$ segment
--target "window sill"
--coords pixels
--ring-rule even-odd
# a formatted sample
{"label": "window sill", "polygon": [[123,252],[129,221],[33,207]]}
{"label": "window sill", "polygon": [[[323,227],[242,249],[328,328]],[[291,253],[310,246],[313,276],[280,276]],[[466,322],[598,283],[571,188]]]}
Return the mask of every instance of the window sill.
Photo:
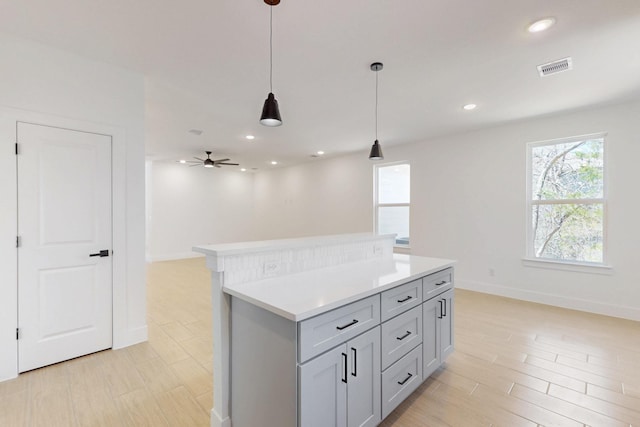
{"label": "window sill", "polygon": [[528,258],[524,258],[522,262],[525,267],[529,267],[547,269],[585,273],[607,275],[613,275],[614,273],[613,266],[601,264],[587,264],[567,262]]}
{"label": "window sill", "polygon": [[405,254],[409,254],[411,253],[411,249],[410,246],[406,245],[394,245],[393,253]]}

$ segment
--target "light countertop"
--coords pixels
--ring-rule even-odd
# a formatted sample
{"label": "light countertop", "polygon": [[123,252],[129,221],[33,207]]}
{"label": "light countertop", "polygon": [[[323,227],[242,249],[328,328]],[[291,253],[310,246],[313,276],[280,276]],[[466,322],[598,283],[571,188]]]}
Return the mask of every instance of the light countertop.
{"label": "light countertop", "polygon": [[402,284],[449,267],[456,263],[453,260],[394,254],[393,259],[357,262],[279,277],[232,285],[223,286],[224,292],[260,307],[292,321],[300,321]]}
{"label": "light countertop", "polygon": [[395,238],[395,234],[391,234],[375,235],[371,233],[356,233],[352,234],[341,234],[335,235],[313,236],[298,238],[243,242],[203,245],[193,247],[193,250],[207,255],[222,256],[238,255],[250,253],[266,252],[281,249],[288,249],[309,246],[314,246],[334,244],[354,243],[360,241],[383,240],[391,238]]}

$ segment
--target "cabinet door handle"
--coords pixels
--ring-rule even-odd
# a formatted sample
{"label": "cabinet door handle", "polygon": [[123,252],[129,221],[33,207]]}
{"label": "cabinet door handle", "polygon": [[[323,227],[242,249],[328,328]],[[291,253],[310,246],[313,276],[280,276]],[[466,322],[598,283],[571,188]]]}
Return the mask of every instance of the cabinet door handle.
{"label": "cabinet door handle", "polygon": [[408,376],[402,381],[398,381],[399,386],[400,385],[404,385],[413,375],[410,373],[408,373]]}
{"label": "cabinet door handle", "polygon": [[405,333],[402,337],[396,337],[398,341],[399,340],[402,341],[403,340],[408,337],[408,336],[412,334],[411,333],[410,331],[406,331],[406,335]]}
{"label": "cabinet door handle", "polygon": [[343,383],[347,383],[347,354],[345,353],[340,353],[342,354],[343,362],[343,378],[341,379]]}
{"label": "cabinet door handle", "polygon": [[438,319],[442,319],[443,317],[443,305],[442,300],[440,300],[438,301],[440,308],[440,313],[438,317]]}
{"label": "cabinet door handle", "polygon": [[435,284],[436,286],[440,286],[447,283],[447,281],[445,280],[442,281]]}
{"label": "cabinet door handle", "polygon": [[337,326],[336,329],[341,330],[345,329],[349,327],[358,323],[359,321],[357,319],[353,319],[353,321],[343,326]]}
{"label": "cabinet door handle", "polygon": [[100,250],[99,252],[91,254],[89,254],[89,257],[108,257],[109,255],[109,250],[107,249],[103,250]]}
{"label": "cabinet door handle", "polygon": [[352,371],[351,375],[355,377],[357,377],[357,351],[356,349],[352,347],[351,349],[353,354],[352,355],[353,358],[352,363],[353,368]]}
{"label": "cabinet door handle", "polygon": [[443,299],[444,310],[443,317],[446,317],[447,315],[447,300],[445,299]]}
{"label": "cabinet door handle", "polygon": [[411,296],[407,296],[406,298],[397,300],[398,303],[403,303],[407,301],[408,301],[414,297]]}

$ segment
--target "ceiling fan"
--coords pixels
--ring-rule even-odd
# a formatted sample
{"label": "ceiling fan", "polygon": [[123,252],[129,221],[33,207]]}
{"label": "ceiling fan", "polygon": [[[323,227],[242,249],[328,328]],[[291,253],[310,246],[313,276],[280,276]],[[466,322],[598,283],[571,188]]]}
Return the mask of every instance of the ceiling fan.
{"label": "ceiling fan", "polygon": [[236,163],[227,163],[231,159],[226,158],[224,159],[212,160],[209,156],[213,153],[210,151],[206,151],[207,156],[206,160],[198,157],[193,157],[198,161],[189,161],[186,163],[190,163],[190,167],[203,165],[206,168],[210,168],[215,167],[219,168],[223,165],[232,165],[236,166],[240,164]]}

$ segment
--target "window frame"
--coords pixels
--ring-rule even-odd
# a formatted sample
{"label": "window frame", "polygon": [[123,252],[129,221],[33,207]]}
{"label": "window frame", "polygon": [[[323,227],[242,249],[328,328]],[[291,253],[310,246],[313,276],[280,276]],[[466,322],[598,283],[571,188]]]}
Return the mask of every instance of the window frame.
{"label": "window frame", "polygon": [[[608,170],[606,150],[608,132],[597,133],[539,141],[527,143],[526,170],[526,250],[523,262],[525,266],[548,268],[571,271],[590,272],[602,274],[610,274],[602,270],[612,270],[608,262],[608,235],[607,218]],[[532,154],[535,147],[555,145],[577,142],[590,139],[602,139],[603,175],[603,189],[602,198],[576,199],[560,199],[535,201],[533,197],[532,166]],[[535,253],[535,246],[532,222],[532,212],[535,205],[547,206],[552,205],[569,205],[572,204],[592,205],[602,204],[602,262],[594,262],[556,259],[537,257]]]}
{"label": "window frame", "polygon": [[411,162],[407,161],[396,161],[392,162],[375,164],[373,170],[374,180],[373,193],[373,208],[374,212],[373,217],[373,227],[374,233],[378,234],[379,212],[379,207],[409,207],[409,244],[398,244],[395,238],[394,240],[394,248],[409,249],[411,248],[411,201],[407,203],[379,203],[378,195],[379,183],[379,169],[382,168],[403,165],[409,165],[410,200],[411,200]]}

